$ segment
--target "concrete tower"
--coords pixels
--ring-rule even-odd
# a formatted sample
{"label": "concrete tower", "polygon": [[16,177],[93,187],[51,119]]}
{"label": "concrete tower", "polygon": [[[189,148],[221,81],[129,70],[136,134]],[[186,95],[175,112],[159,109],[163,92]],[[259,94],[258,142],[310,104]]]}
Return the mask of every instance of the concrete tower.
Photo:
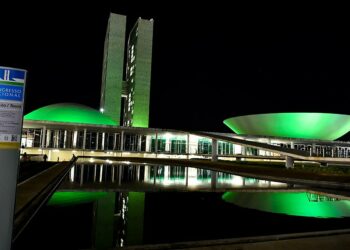
{"label": "concrete tower", "polygon": [[153,32],[153,20],[146,20],[139,18],[130,33],[128,40],[126,76],[127,89],[128,91],[124,114],[124,126],[141,127],[148,127],[149,123],[149,112],[150,96],[151,74],[152,54]]}
{"label": "concrete tower", "polygon": [[125,31],[126,31],[126,16],[111,13],[109,18],[105,41],[104,50],[103,67],[102,80],[100,104],[100,111],[102,112],[113,120],[118,124],[120,124],[121,110],[121,96],[123,80],[124,64]]}
{"label": "concrete tower", "polygon": [[[123,124],[124,126],[141,127],[148,127],[149,121],[149,110],[150,96],[151,74],[152,53],[153,31],[153,20],[146,20],[139,18],[136,22],[129,34],[128,41],[125,81],[123,81],[124,63],[125,32],[126,28],[126,17],[121,15],[111,13],[109,19],[105,41],[101,92],[100,107],[100,111],[111,118],[118,124]],[[126,97],[124,103],[124,110],[122,110],[122,97]]]}

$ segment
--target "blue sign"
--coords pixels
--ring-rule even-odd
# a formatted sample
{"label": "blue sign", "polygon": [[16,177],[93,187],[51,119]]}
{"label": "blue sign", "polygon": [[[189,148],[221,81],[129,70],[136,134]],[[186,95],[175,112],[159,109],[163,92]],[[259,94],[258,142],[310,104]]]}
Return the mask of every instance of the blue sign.
{"label": "blue sign", "polygon": [[0,100],[5,100],[22,101],[23,99],[23,86],[19,86],[7,85],[0,84]]}
{"label": "blue sign", "polygon": [[27,73],[23,70],[14,69],[8,68],[0,68],[0,81],[10,81],[24,83],[25,81],[25,73]]}

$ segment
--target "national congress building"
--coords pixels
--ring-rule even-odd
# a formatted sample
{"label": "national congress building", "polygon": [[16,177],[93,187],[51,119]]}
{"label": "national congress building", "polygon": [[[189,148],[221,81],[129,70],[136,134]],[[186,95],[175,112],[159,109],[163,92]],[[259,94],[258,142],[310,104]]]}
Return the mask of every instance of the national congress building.
{"label": "national congress building", "polygon": [[151,76],[153,32],[153,20],[138,19],[130,31],[126,31],[126,16],[111,14],[109,18],[105,40],[100,105],[100,111],[83,105],[70,103],[61,103],[49,105],[33,111],[25,116],[21,143],[23,151],[30,155],[48,155],[49,160],[67,160],[71,158],[72,154],[88,156],[123,156],[195,158],[201,157],[215,159],[220,158],[235,159],[260,157],[264,159],[286,160],[286,166],[293,166],[293,160],[305,160],[334,159],[339,158],[348,160],[350,147],[349,142],[333,141],[350,130],[350,117],[345,115],[314,113],[288,113],[253,115],[229,118],[223,122],[236,133],[228,133],[190,132],[153,128],[149,128],[149,115]]}

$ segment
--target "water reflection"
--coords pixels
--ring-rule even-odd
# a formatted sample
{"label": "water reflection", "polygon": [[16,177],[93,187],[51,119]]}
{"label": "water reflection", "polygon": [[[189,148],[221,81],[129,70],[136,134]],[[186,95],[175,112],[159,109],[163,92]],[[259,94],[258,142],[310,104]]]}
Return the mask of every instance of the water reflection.
{"label": "water reflection", "polygon": [[122,248],[125,244],[132,245],[143,243],[144,205],[145,207],[145,193],[141,192],[86,192],[74,191],[75,192],[64,191],[60,192],[55,192],[47,204],[49,207],[69,207],[78,206],[84,204],[93,203],[92,219],[93,223],[91,230],[92,239],[89,241],[93,244],[92,246],[98,249],[104,249],[118,246]]}
{"label": "water reflection", "polygon": [[93,164],[89,165],[85,164],[81,164],[73,167],[70,171],[69,175],[63,184],[61,188],[65,189],[84,188],[114,188],[116,189],[125,187],[130,188],[136,188],[139,190],[143,188],[147,190],[153,189],[185,189],[198,190],[207,189],[219,191],[223,189],[252,189],[256,188],[269,189],[284,189],[288,187],[288,184],[263,180],[238,176],[221,172],[212,171],[204,169],[180,166],[162,166],[140,165],[123,165]]}
{"label": "water reflection", "polygon": [[227,192],[223,194],[222,199],[230,203],[246,208],[256,209],[262,211],[285,214],[295,216],[299,216],[323,218],[335,218],[350,217],[350,201],[318,194],[317,193],[299,192],[292,193],[288,192],[279,193],[273,192],[266,193],[238,192]]}

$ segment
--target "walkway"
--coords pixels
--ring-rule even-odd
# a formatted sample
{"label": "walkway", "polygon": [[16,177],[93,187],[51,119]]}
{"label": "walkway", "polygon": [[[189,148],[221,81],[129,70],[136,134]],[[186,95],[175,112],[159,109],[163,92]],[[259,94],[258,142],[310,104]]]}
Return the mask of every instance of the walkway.
{"label": "walkway", "polygon": [[58,186],[74,162],[73,161],[69,162],[61,162],[42,172],[36,175],[17,185],[16,196],[16,201],[14,218],[13,237],[15,240],[19,234],[27,224],[31,218],[33,218],[37,211],[48,199]]}

